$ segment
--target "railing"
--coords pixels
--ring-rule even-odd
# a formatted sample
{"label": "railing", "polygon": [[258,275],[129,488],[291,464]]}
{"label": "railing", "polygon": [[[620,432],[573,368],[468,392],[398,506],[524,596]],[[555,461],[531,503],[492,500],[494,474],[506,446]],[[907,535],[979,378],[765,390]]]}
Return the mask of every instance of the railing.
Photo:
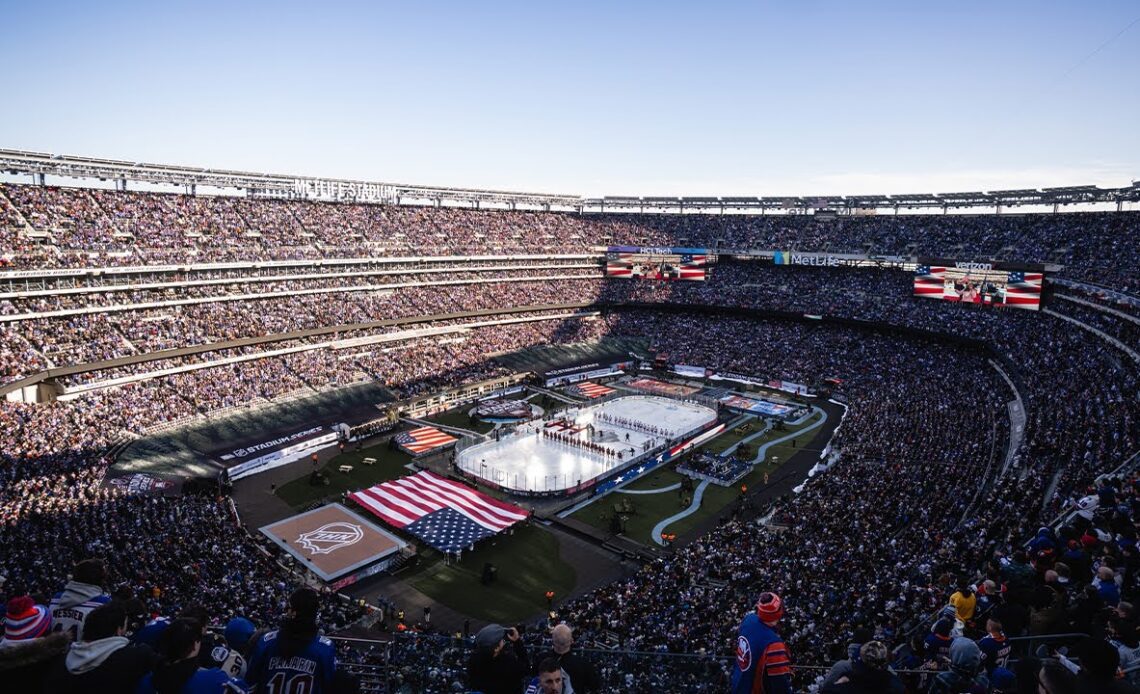
{"label": "railing", "polygon": [[1102,294],[1116,301],[1140,308],[1140,297],[1102,286],[1086,282],[1057,277],[1049,277],[1050,281],[1055,282],[1060,285],[1081,290],[1091,294]]}
{"label": "railing", "polygon": [[[332,637],[337,646],[340,667],[359,678],[362,692],[377,693],[412,692],[432,694],[466,690],[466,669],[473,647],[471,639],[434,634],[396,634],[388,641]],[[600,692],[657,691],[681,694],[688,692],[719,692],[727,690],[733,663],[733,657],[702,654],[631,651],[602,648],[575,648],[575,652],[593,665],[600,677]],[[794,668],[797,678],[807,682],[827,674],[833,664],[797,664]],[[528,638],[528,652],[533,658],[547,645]],[[896,670],[897,674],[929,675],[929,670]]]}
{"label": "railing", "polygon": [[[389,642],[332,637],[337,646],[340,667],[360,678],[361,691],[370,693],[411,692],[429,694],[462,691],[466,681],[466,666],[473,649],[472,640],[441,635],[395,634]],[[664,691],[675,692],[726,691],[733,658],[721,656],[575,648],[575,652],[593,664],[601,678],[601,691]],[[543,646],[532,642],[528,648],[530,655],[537,655]]]}

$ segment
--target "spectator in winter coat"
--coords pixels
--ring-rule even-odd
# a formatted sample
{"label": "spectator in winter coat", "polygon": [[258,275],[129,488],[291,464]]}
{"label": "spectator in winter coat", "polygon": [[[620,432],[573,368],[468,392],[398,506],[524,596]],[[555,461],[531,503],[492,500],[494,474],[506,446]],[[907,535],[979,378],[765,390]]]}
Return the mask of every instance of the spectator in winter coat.
{"label": "spectator in winter coat", "polygon": [[989,688],[988,680],[982,672],[981,661],[981,653],[976,643],[964,637],[955,638],[950,650],[950,669],[939,673],[930,684],[927,694],[958,694],[962,692],[977,692],[984,694]]}
{"label": "spectator in winter coat", "polygon": [[488,694],[517,694],[522,686],[522,682],[528,671],[528,660],[525,646],[517,629],[513,627],[507,629],[497,624],[490,624],[479,631],[475,637],[474,650],[468,663],[468,689]]}
{"label": "spectator in winter coat", "polygon": [[157,660],[154,652],[146,645],[131,645],[126,635],[127,613],[121,603],[112,602],[95,609],[87,616],[84,625],[85,640],[71,645],[65,657],[51,666],[44,683],[44,694],[89,694],[93,692],[133,692],[146,674],[152,670]]}
{"label": "spectator in winter coat", "polygon": [[1102,566],[1098,569],[1096,578],[1092,584],[1097,587],[1098,592],[1106,605],[1114,607],[1120,602],[1120,593],[1114,570],[1110,567],[1106,566]]}
{"label": "spectator in winter coat", "polygon": [[34,692],[39,690],[44,676],[51,662],[66,653],[70,640],[69,635],[62,632],[52,633],[50,612],[43,605],[36,605],[31,597],[25,595],[9,599],[7,603],[3,637],[0,641],[0,681],[6,691],[21,692]]}
{"label": "spectator in winter coat", "polygon": [[788,651],[775,628],[784,613],[781,599],[775,593],[765,592],[760,595],[754,612],[749,613],[740,624],[736,649],[736,665],[733,670],[731,690],[733,694],[747,694],[758,691],[768,694],[790,694],[792,670]]}
{"label": "spectator in winter coat", "polygon": [[107,603],[112,599],[103,589],[107,579],[107,570],[102,560],[94,559],[87,559],[76,564],[72,578],[60,593],[54,595],[50,606],[54,631],[66,631],[75,642],[84,640],[83,628],[87,616],[98,607]]}
{"label": "spectator in winter coat", "polygon": [[201,627],[197,621],[186,618],[180,618],[173,621],[161,636],[161,658],[154,672],[146,675],[136,690],[136,694],[221,694],[227,692],[244,692],[246,687],[220,669],[200,667],[199,654],[202,643]]}
{"label": "spectator in winter coat", "polygon": [[1139,694],[1140,690],[1125,679],[1117,679],[1120,662],[1119,651],[1103,639],[1087,638],[1076,647],[1080,658],[1080,670],[1077,675],[1078,691],[1082,694]]}
{"label": "spectator in winter coat", "polygon": [[599,689],[599,676],[593,664],[573,651],[573,631],[567,624],[559,624],[551,629],[551,651],[540,654],[535,660],[541,662],[548,658],[554,658],[569,677],[570,682],[573,686],[573,691],[577,694],[591,694]]}
{"label": "spectator in winter coat", "polygon": [[871,641],[864,644],[860,650],[859,658],[852,663],[851,671],[837,679],[834,683],[826,685],[820,690],[822,694],[902,694],[904,690],[903,682],[888,669],[889,651],[883,643],[876,641]]}

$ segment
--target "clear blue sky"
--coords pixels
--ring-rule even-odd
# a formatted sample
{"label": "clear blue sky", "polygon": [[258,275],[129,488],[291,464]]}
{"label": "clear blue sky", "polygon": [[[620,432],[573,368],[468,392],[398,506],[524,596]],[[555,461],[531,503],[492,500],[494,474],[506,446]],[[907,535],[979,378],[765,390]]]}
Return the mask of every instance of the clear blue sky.
{"label": "clear blue sky", "polygon": [[4,63],[0,119],[0,147],[138,160],[413,183],[600,194],[820,194],[916,192],[1097,183],[1118,186],[1140,177],[1140,23],[1118,34],[1140,16],[1140,2],[1130,1],[944,2],[572,2],[61,2],[4,0],[0,10],[0,55]]}

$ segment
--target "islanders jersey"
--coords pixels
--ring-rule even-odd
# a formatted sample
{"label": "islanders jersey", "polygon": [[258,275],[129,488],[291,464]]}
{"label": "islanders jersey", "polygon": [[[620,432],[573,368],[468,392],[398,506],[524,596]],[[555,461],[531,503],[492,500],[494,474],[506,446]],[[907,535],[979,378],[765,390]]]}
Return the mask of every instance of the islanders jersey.
{"label": "islanders jersey", "polygon": [[732,694],[791,694],[791,664],[787,649],[774,630],[764,624],[754,612],[745,617],[740,627],[736,650],[736,665],[732,672],[731,689]]}
{"label": "islanders jersey", "polygon": [[1003,633],[996,638],[992,635],[988,634],[977,642],[981,652],[983,665],[988,673],[997,667],[1006,667],[1011,651],[1011,645]]}
{"label": "islanders jersey", "polygon": [[247,680],[257,694],[326,694],[330,691],[336,667],[335,648],[330,640],[323,636],[315,636],[307,644],[288,655],[282,653],[280,631],[276,630],[263,634],[255,644],[249,663]]}

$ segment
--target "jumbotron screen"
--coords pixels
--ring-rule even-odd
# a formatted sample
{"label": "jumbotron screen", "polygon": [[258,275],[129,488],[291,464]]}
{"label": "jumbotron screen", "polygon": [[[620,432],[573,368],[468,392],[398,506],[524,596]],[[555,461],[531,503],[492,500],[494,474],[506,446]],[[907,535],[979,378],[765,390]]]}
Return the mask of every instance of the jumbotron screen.
{"label": "jumbotron screen", "polygon": [[921,264],[915,270],[913,290],[914,296],[956,302],[1004,306],[1039,311],[1044,273],[1018,270]]}

